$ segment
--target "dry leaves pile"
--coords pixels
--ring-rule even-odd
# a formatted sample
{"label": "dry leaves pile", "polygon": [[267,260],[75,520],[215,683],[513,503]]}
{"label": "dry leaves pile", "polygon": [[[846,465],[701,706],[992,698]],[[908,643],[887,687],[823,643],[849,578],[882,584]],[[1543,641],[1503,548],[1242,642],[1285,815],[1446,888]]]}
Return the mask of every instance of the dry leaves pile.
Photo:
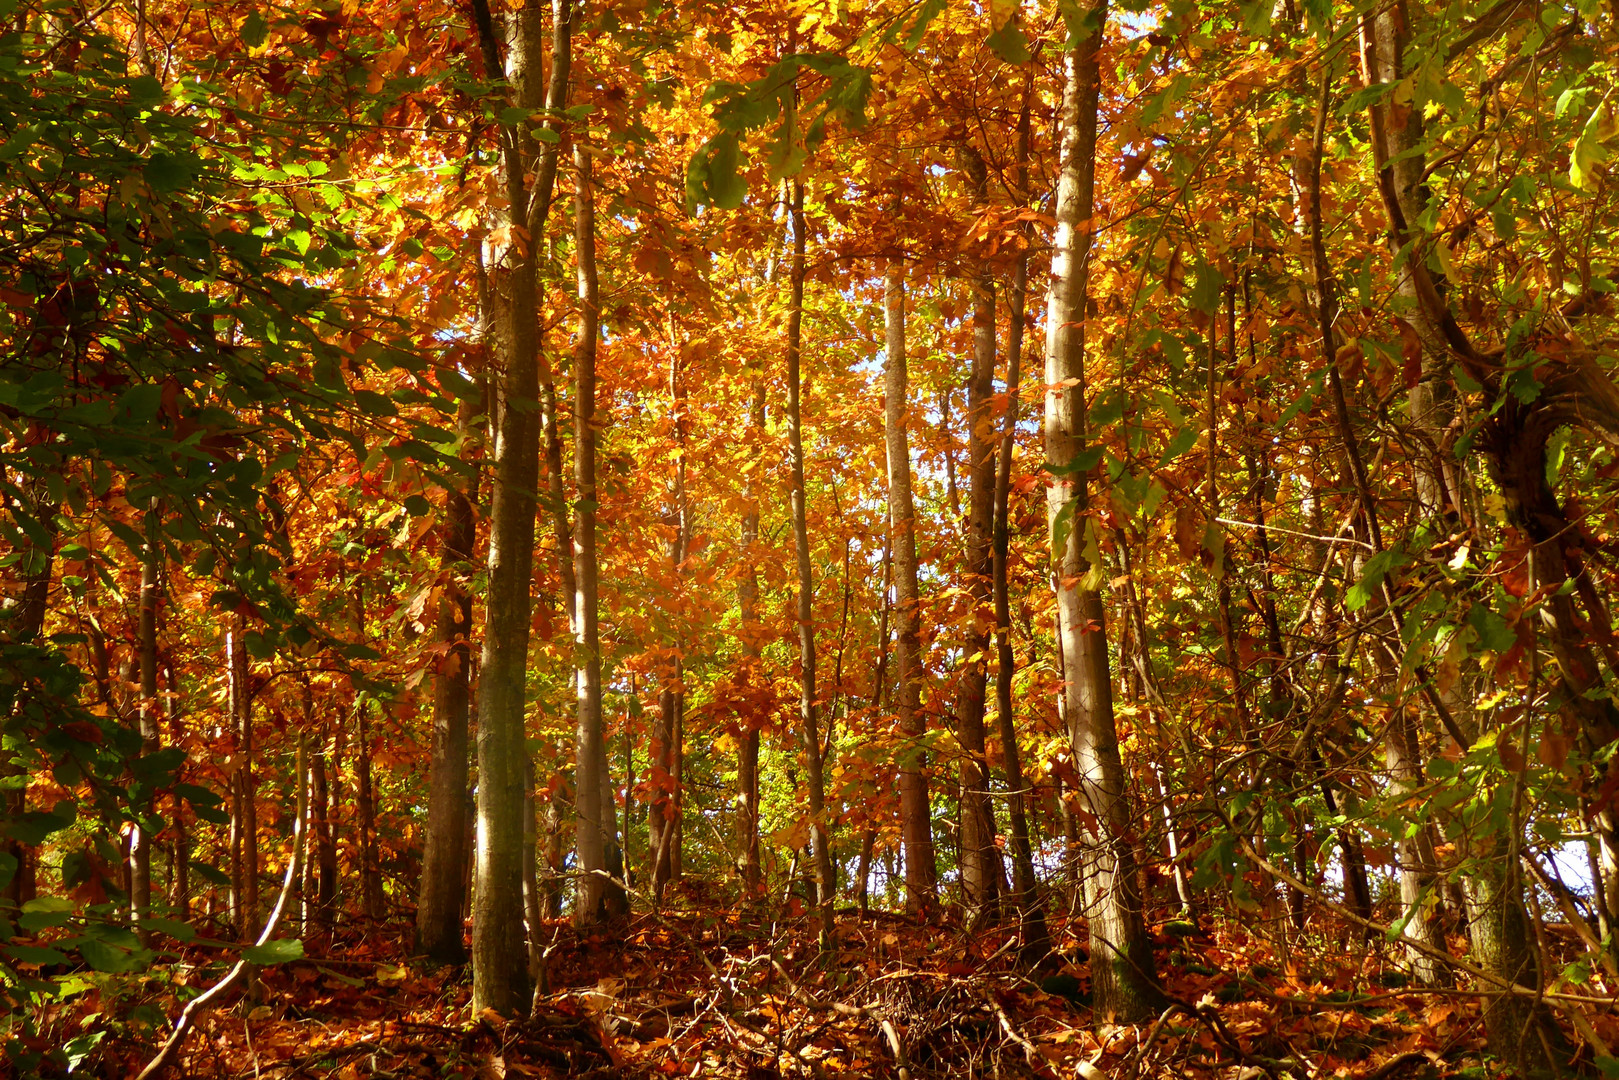
{"label": "dry leaves pile", "polygon": [[[421,968],[399,946],[375,938],[331,955],[263,969],[250,993],[206,1018],[181,1055],[180,1074],[197,1077],[318,1078],[657,1076],[767,1077],[790,1076],[1211,1078],[1487,1076],[1477,999],[1454,992],[1421,992],[1405,986],[1375,944],[1306,938],[1283,949],[1269,938],[1172,922],[1157,934],[1169,1007],[1148,1026],[1112,1025],[1090,1014],[1082,924],[1053,923],[1058,952],[1040,973],[1018,971],[1014,934],[995,928],[969,938],[956,928],[917,926],[893,916],[842,917],[835,961],[819,957],[809,921],[777,923],[745,911],[676,911],[582,934],[563,922],[550,925],[545,986],[530,1017],[509,1021],[489,1012],[474,1017],[464,971]],[[84,1067],[110,1077],[137,1069],[154,1032],[126,1022]],[[93,992],[78,997],[59,1024],[104,1022],[113,1006]],[[177,1012],[172,983],[152,997],[119,1005],[128,1015]],[[1598,1027],[1619,1036],[1619,1020]]]}

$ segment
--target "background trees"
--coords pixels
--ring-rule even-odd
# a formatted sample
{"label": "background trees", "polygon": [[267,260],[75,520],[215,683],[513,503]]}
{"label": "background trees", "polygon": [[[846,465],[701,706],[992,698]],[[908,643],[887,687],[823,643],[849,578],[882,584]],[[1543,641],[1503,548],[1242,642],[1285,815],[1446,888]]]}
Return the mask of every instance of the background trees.
{"label": "background trees", "polygon": [[[57,992],[34,964],[143,969],[188,919],[251,940],[308,806],[297,937],[315,951],[417,907],[422,949],[455,959],[468,889],[479,1007],[525,1007],[543,917],[682,903],[681,876],[788,909],[817,905],[830,948],[842,897],[1018,928],[1031,966],[1083,933],[1096,1012],[1136,1020],[1161,1005],[1151,933],[1165,904],[1264,924],[1289,949],[1345,917],[1391,931],[1418,982],[1499,991],[1485,1018],[1497,1054],[1548,1072],[1584,1005],[1544,991],[1607,976],[1619,885],[1613,821],[1612,442],[1619,428],[1612,355],[1611,12],[1601,6],[947,6],[796,9],[567,4],[467,14],[451,7],[220,9],[162,1],[130,11],[23,3],[5,10],[0,151],[9,176],[0,228],[0,538],[5,561],[0,961],[17,1006]],[[461,728],[472,697],[480,757],[468,782]],[[1517,1049],[1527,1025],[1549,1032],[1539,1057]],[[1547,948],[1552,921],[1580,944]]]}

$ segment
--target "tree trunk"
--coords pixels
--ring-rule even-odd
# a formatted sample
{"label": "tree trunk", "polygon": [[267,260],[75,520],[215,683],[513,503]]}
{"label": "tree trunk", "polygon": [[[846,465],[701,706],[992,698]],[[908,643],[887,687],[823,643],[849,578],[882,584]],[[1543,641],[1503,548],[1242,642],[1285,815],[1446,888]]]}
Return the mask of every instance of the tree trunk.
{"label": "tree trunk", "polygon": [[[169,904],[173,917],[183,921],[189,920],[191,911],[190,866],[191,838],[184,811],[184,799],[177,794],[171,797],[172,821],[172,837],[170,845],[171,869],[169,880]],[[170,720],[170,742],[177,744],[184,742],[184,732],[178,715],[177,692],[179,684],[172,659],[164,657],[164,680],[168,689],[164,696],[163,710]]]}
{"label": "tree trunk", "polygon": [[834,935],[833,893],[835,885],[829,843],[829,823],[826,816],[822,750],[818,725],[816,694],[816,650],[813,606],[814,586],[808,533],[800,378],[801,338],[806,262],[806,247],[803,180],[796,177],[792,182],[791,225],[793,238],[786,350],[789,444],[792,475],[791,503],[798,578],[797,609],[801,670],[799,707],[802,743],[806,759],[811,835],[816,882],[821,946],[824,951],[832,947]]}
{"label": "tree trunk", "polygon": [[[433,725],[426,830],[416,923],[416,952],[442,963],[459,964],[467,958],[463,939],[462,884],[467,853],[463,850],[469,771],[469,735],[472,597],[466,586],[474,553],[475,529],[472,501],[468,493],[452,486],[445,491],[445,516],[441,540],[441,595],[436,626],[436,641],[443,649],[434,678]],[[481,402],[468,399],[458,403],[458,430],[468,442],[474,417],[483,411]]]}
{"label": "tree trunk", "polygon": [[[1362,543],[1375,554],[1385,550],[1377,510],[1353,427],[1335,355],[1334,330],[1338,307],[1323,238],[1321,168],[1327,98],[1324,82],[1316,120],[1308,174],[1303,185],[1311,255],[1312,288],[1315,294],[1322,359],[1327,369],[1335,420],[1342,440],[1352,487],[1356,494]],[[1442,979],[1435,954],[1443,948],[1422,901],[1430,887],[1432,860],[1425,855],[1420,834],[1400,839],[1397,844],[1407,955],[1417,979],[1425,985],[1438,985]],[[1410,789],[1422,783],[1419,750],[1411,736],[1402,703],[1390,707],[1384,744],[1385,762],[1393,789]],[[1369,613],[1386,615],[1398,632],[1401,618],[1385,581],[1382,596],[1369,608]],[[1382,678],[1387,684],[1396,676],[1387,657],[1374,648],[1374,662],[1383,667]]]}
{"label": "tree trunk", "polygon": [[323,943],[329,940],[337,891],[337,857],[332,825],[332,802],[323,737],[310,758],[311,773],[313,832],[316,854],[316,884],[313,903],[313,919],[308,922],[314,928],[314,933]]}
{"label": "tree trunk", "polygon": [[[48,606],[57,532],[55,505],[36,503],[30,507],[46,533],[46,543],[28,546],[13,572],[22,576],[23,588],[5,629],[11,642],[21,644],[32,643],[42,632]],[[12,860],[11,874],[0,893],[16,910],[36,896],[38,849],[8,836],[0,846],[0,852]],[[5,794],[6,813],[15,821],[28,811],[26,783],[19,787],[8,789]],[[12,763],[7,754],[0,764],[0,778],[16,776],[24,771]]]}
{"label": "tree trunk", "polygon": [[[157,678],[157,615],[162,554],[159,509],[155,500],[146,515],[144,548],[140,555],[142,568],[138,604],[137,642],[140,698],[137,713],[142,757],[160,749],[158,718]],[[130,837],[131,917],[142,945],[150,947],[152,935],[140,925],[149,917],[151,901],[151,839],[146,823],[153,810],[150,795],[132,799],[132,811],[136,819]]]}
{"label": "tree trunk", "polygon": [[[676,639],[673,658],[660,687],[658,715],[652,739],[653,798],[648,808],[648,826],[653,896],[661,898],[666,885],[680,876],[681,849],[681,787],[683,707],[683,667],[680,657],[681,642]],[[673,341],[669,385],[677,456],[666,522],[673,527],[668,549],[671,574],[679,578],[686,556],[688,537],[688,514],[685,485],[684,409],[686,405],[680,371],[681,352],[678,343]]]}
{"label": "tree trunk", "polygon": [[[759,841],[759,782],[760,719],[751,712],[742,718],[738,752],[737,824],[741,874],[746,895],[751,898],[757,897],[763,888]],[[738,583],[738,602],[742,627],[741,642],[745,667],[744,679],[751,685],[762,679],[761,664],[764,632],[758,614],[759,581],[757,568],[760,519],[756,486],[757,469],[747,471],[743,494],[745,508],[742,520],[741,548],[744,568]],[[765,419],[765,391],[762,377],[755,376],[747,428],[755,447],[763,436]]]}
{"label": "tree trunk", "polygon": [[372,769],[372,742],[366,701],[362,698],[356,705],[357,735],[355,767],[361,874],[361,894],[364,913],[375,927],[384,917],[384,905],[376,815],[376,803]]}
{"label": "tree trunk", "polygon": [[[556,142],[548,141],[539,152],[532,200],[526,179],[537,152],[534,139],[515,124],[499,125],[507,239],[489,260],[497,346],[494,352],[501,403],[490,524],[487,599],[479,683],[477,816],[478,826],[473,928],[474,1012],[488,1008],[512,1016],[529,1004],[526,955],[523,945],[522,866],[525,743],[524,720],[539,442],[539,300],[534,251],[549,214],[556,164]],[[541,105],[542,10],[535,0],[511,15],[507,64],[503,68],[488,0],[472,0],[486,76],[506,71],[513,106],[533,112]],[[545,98],[548,127],[555,131],[565,94],[571,46],[571,0],[554,0],[553,70]]]}
{"label": "tree trunk", "polygon": [[931,921],[937,910],[937,873],[926,768],[927,756],[922,740],[926,733],[926,717],[921,708],[920,617],[915,513],[911,487],[911,469],[907,422],[908,387],[904,271],[903,263],[897,254],[888,263],[885,288],[885,434],[887,455],[890,544],[894,558],[896,642],[896,709],[901,740],[897,758],[907,911],[921,921]]}
{"label": "tree trunk", "polygon": [[525,762],[523,868],[523,898],[527,945],[529,974],[537,997],[546,992],[545,963],[543,947],[540,940],[544,904],[538,870],[539,825],[537,817],[537,806],[533,758],[531,754]]}
{"label": "tree trunk", "polygon": [[1090,519],[1089,475],[1075,463],[1088,441],[1084,400],[1088,265],[1093,235],[1095,159],[1100,70],[1098,56],[1107,15],[1106,0],[1100,0],[1085,14],[1086,33],[1066,56],[1066,80],[1061,107],[1061,160],[1047,320],[1045,429],[1047,457],[1055,476],[1048,490],[1048,518],[1056,560],[1054,579],[1065,668],[1064,695],[1080,804],[1085,810],[1081,851],[1095,1017],[1129,1023],[1152,1016],[1162,1004],[1136,882],[1129,810],[1113,712],[1098,543]]}
{"label": "tree trunk", "polygon": [[[1049,938],[1037,891],[1026,809],[1028,786],[1022,766],[1013,707],[1013,678],[1016,666],[1012,641],[1009,590],[1010,518],[1010,481],[1016,429],[1020,408],[1020,384],[1027,290],[1027,249],[1016,258],[1009,297],[1007,399],[997,456],[994,488],[993,577],[997,665],[996,696],[999,734],[1007,786],[1012,872],[1011,902],[1019,918],[1023,961],[1031,964],[1043,959],[1049,950]],[[1031,139],[1031,100],[1033,96],[1033,65],[1028,72],[1018,131],[1017,185],[1019,199],[1026,205],[1028,198],[1027,164]]]}
{"label": "tree trunk", "polygon": [[608,776],[602,709],[601,658],[598,631],[598,565],[596,541],[596,511],[597,503],[595,398],[599,308],[595,247],[594,200],[590,149],[576,141],[573,156],[576,173],[575,234],[580,325],[575,350],[575,473],[578,501],[574,522],[577,721],[577,848],[580,883],[574,919],[584,925],[622,914],[629,905],[621,883],[611,881],[611,875],[622,872],[622,861],[615,858],[617,846],[616,812]]}
{"label": "tree trunk", "polygon": [[259,908],[259,859],[257,841],[256,787],[253,771],[252,695],[248,658],[243,638],[246,620],[238,615],[227,641],[230,683],[230,709],[236,746],[236,759],[232,831],[233,861],[232,915],[237,933],[242,940],[253,940],[258,930]]}
{"label": "tree trunk", "polygon": [[[984,719],[991,619],[993,608],[992,546],[995,486],[995,445],[989,437],[996,351],[995,285],[992,266],[985,263],[972,282],[974,346],[972,364],[967,386],[967,451],[968,519],[966,532],[965,585],[975,608],[962,645],[965,661],[957,681],[956,724],[960,751],[961,880],[970,925],[995,917],[1002,871],[990,794]],[[968,146],[961,152],[977,205],[987,203],[987,168],[977,151]]]}

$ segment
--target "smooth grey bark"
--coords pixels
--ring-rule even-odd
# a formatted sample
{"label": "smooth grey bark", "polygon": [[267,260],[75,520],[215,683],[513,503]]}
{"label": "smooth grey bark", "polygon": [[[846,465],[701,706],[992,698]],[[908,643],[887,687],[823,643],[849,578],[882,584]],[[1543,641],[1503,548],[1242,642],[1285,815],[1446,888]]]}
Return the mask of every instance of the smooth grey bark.
{"label": "smooth grey bark", "polygon": [[1054,477],[1047,492],[1061,647],[1065,665],[1064,699],[1080,804],[1085,810],[1079,854],[1091,942],[1090,959],[1095,1017],[1129,1023],[1154,1015],[1163,1004],[1137,886],[1130,814],[1113,710],[1105,611],[1100,591],[1102,572],[1086,555],[1090,516],[1089,478],[1073,464],[1089,440],[1084,402],[1088,270],[1094,234],[1095,157],[1100,76],[1098,56],[1107,14],[1107,0],[1098,0],[1084,15],[1087,32],[1065,56],[1066,79],[1060,110],[1061,153],[1047,318],[1045,428],[1046,453]]}
{"label": "smooth grey bark", "polygon": [[[473,911],[474,1012],[487,1008],[513,1016],[529,1004],[522,896],[526,681],[539,450],[539,305],[535,247],[548,218],[556,166],[556,141],[545,142],[541,150],[519,126],[499,126],[506,240],[488,259],[496,345],[494,356],[500,415],[494,444],[494,484],[490,517],[487,597],[479,678],[478,731],[477,846]],[[533,0],[511,15],[507,64],[501,64],[499,44],[487,0],[472,0],[486,74],[506,73],[514,106],[533,111],[541,106],[542,7]],[[565,96],[571,48],[571,1],[553,0],[552,74],[544,98],[548,126],[555,132]],[[534,189],[526,179],[537,158]]]}
{"label": "smooth grey bark", "polygon": [[628,905],[621,881],[612,880],[622,874],[622,861],[615,858],[617,847],[616,810],[609,785],[602,711],[601,661],[598,625],[598,566],[596,524],[597,500],[595,391],[599,312],[591,154],[580,136],[572,151],[575,170],[575,238],[580,325],[575,344],[575,474],[578,502],[574,517],[577,728],[576,812],[577,826],[576,847],[580,877],[574,918],[582,926],[625,912]]}
{"label": "smooth grey bark", "polygon": [[894,564],[896,642],[895,647],[896,685],[895,702],[901,741],[897,759],[907,912],[922,920],[932,920],[937,910],[937,870],[926,769],[927,755],[922,740],[926,733],[926,717],[921,708],[920,618],[915,513],[911,482],[911,465],[907,426],[908,386],[904,266],[899,256],[889,259],[885,282],[885,437],[887,454],[890,543]]}
{"label": "smooth grey bark", "polygon": [[801,341],[806,261],[806,247],[803,180],[794,177],[791,198],[792,249],[786,351],[789,445],[791,468],[791,508],[798,580],[797,605],[801,671],[799,708],[801,737],[806,763],[812,850],[816,883],[821,949],[832,948],[834,936],[833,892],[835,888],[826,815],[822,749],[818,724],[816,692],[816,646],[813,607],[814,585],[808,533],[801,397]]}

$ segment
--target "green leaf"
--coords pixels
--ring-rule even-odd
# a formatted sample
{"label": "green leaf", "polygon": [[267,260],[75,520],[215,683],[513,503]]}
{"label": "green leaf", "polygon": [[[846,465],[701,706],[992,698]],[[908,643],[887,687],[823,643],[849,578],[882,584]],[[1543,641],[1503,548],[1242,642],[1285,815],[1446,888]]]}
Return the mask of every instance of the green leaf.
{"label": "green leaf", "polygon": [[1006,63],[1016,65],[1025,64],[1032,58],[1028,42],[1019,25],[1017,19],[1013,17],[1008,19],[1004,25],[989,36],[986,43]]}
{"label": "green leaf", "polygon": [[268,29],[266,21],[258,10],[253,10],[245,21],[240,31],[244,43],[250,48],[257,48],[263,45],[267,37]]}
{"label": "green leaf", "polygon": [[1610,99],[1611,91],[1601,101],[1583,126],[1570,155],[1569,177],[1572,185],[1577,189],[1589,192],[1596,190],[1598,179],[1595,169],[1597,165],[1607,160],[1610,155],[1604,141],[1614,133],[1619,120]]}
{"label": "green leaf", "polygon": [[117,944],[94,937],[87,937],[79,942],[79,952],[92,967],[99,971],[116,974],[134,971],[145,966],[147,958],[143,950],[124,948]]}
{"label": "green leaf", "polygon": [[1074,515],[1079,505],[1079,499],[1069,499],[1061,508],[1052,522],[1051,529],[1052,557],[1057,560],[1061,560],[1066,552]]}
{"label": "green leaf", "polygon": [[262,965],[275,965],[300,959],[305,955],[301,939],[293,939],[275,939],[260,945],[244,947],[241,952],[242,957],[249,962]]}
{"label": "green leaf", "polygon": [[[230,884],[230,879],[228,875],[209,864],[193,860],[189,863],[191,870],[200,877],[212,884],[218,886],[226,886]],[[210,817],[204,819],[213,821],[217,824],[229,824],[229,814],[219,811],[213,811],[221,820]],[[201,808],[197,808],[199,816],[203,816]]]}
{"label": "green leaf", "polygon": [[1159,467],[1165,466],[1185,453],[1195,445],[1203,431],[1202,425],[1195,421],[1191,421],[1182,426],[1159,459]]}
{"label": "green leaf", "polygon": [[1213,315],[1219,310],[1227,283],[1224,277],[1212,264],[1199,260],[1194,271],[1194,283],[1188,294],[1189,301],[1194,309],[1206,315]]}
{"label": "green leaf", "polygon": [[1516,636],[1502,617],[1485,604],[1480,603],[1472,606],[1467,615],[1467,621],[1478,633],[1481,644],[1488,650],[1498,653],[1504,653],[1516,644]]}
{"label": "green leaf", "polygon": [[145,165],[144,176],[155,192],[166,193],[178,191],[192,182],[200,170],[200,162],[193,156],[182,156],[160,152],[152,155]]}
{"label": "green leaf", "polygon": [[1080,451],[1067,465],[1059,465],[1049,461],[1045,465],[1046,471],[1054,475],[1072,477],[1087,474],[1102,460],[1103,448],[1096,446]]}
{"label": "green leaf", "polygon": [[1243,32],[1246,36],[1254,38],[1264,38],[1269,36],[1272,19],[1273,3],[1269,0],[1251,0],[1242,5],[1243,25]]}
{"label": "green leaf", "polygon": [[131,103],[144,108],[159,104],[164,100],[165,94],[163,84],[153,76],[144,74],[133,79],[129,85]]}
{"label": "green leaf", "polygon": [[62,1053],[67,1059],[67,1069],[70,1073],[84,1063],[107,1036],[106,1028],[99,1031],[89,1031],[81,1035],[77,1035],[62,1044]]}
{"label": "green leaf", "polygon": [[738,136],[734,133],[722,132],[710,140],[707,153],[708,173],[705,188],[709,203],[719,209],[735,209],[743,204],[747,191],[746,181],[739,175],[740,151]]}
{"label": "green leaf", "polygon": [[68,963],[68,956],[56,949],[47,947],[22,944],[0,945],[0,954],[6,955],[15,962],[44,965]]}

